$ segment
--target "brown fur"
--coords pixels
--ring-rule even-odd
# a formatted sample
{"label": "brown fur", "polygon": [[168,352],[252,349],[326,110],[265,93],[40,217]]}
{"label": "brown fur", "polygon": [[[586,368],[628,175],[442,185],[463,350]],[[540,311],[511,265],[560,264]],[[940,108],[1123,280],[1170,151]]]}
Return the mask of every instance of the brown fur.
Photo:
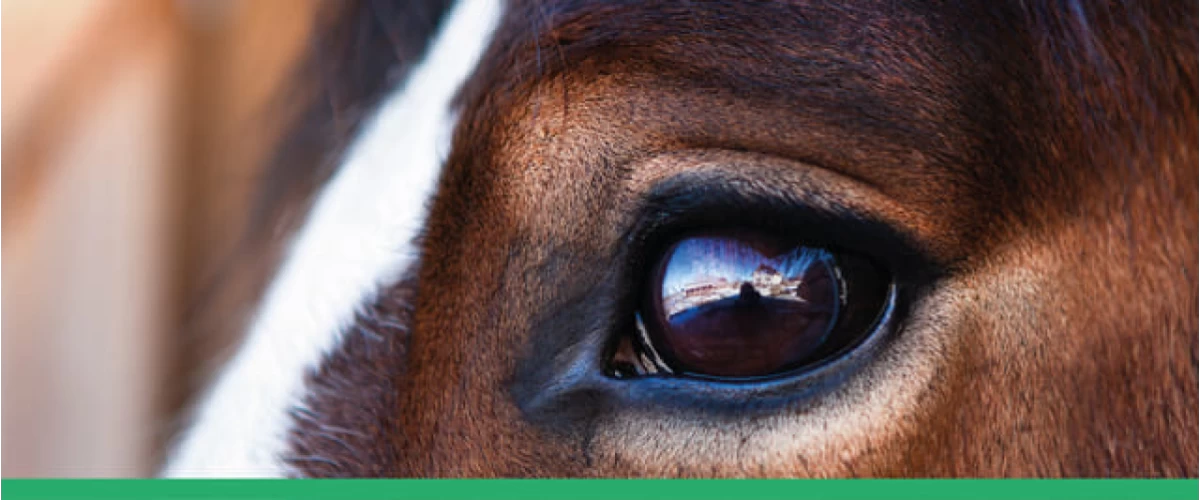
{"label": "brown fur", "polygon": [[[383,349],[354,336],[310,382],[312,414],[297,422],[294,464],[306,475],[512,476],[1197,476],[1197,18],[1194,4],[1050,2],[1044,5],[851,3],[669,3],[579,1],[512,5],[482,66],[463,92],[463,116],[427,225],[412,314],[393,312],[410,297],[400,288],[385,295],[359,326],[389,336]],[[804,204],[880,224],[896,234],[895,253],[910,248],[929,268],[905,294],[903,325],[867,364],[836,386],[814,393],[772,394],[714,403],[678,388],[603,378],[594,373],[604,343],[627,327],[631,236],[662,183],[683,178],[699,183],[721,180],[747,196],[792,197]],[[412,332],[405,349],[381,322],[401,322]],[[347,427],[369,439],[330,439],[320,431]]]}

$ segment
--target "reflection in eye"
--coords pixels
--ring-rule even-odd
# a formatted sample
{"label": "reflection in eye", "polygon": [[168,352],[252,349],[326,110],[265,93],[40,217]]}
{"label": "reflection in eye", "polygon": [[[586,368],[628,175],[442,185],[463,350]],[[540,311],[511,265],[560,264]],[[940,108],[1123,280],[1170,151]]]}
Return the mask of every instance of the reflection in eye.
{"label": "reflection in eye", "polygon": [[827,337],[839,308],[840,287],[835,274],[833,258],[827,251],[805,247],[795,247],[782,252],[761,240],[702,237],[686,239],[675,245],[666,258],[657,300],[653,301],[654,314],[663,321],[655,337],[672,356],[681,370],[719,376],[752,376],[770,373],[814,352]]}
{"label": "reflection in eye", "polygon": [[783,373],[827,359],[861,339],[880,312],[888,284],[881,273],[864,259],[808,246],[789,244],[754,233],[702,234],[683,239],[668,247],[647,279],[642,308],[638,314],[639,348],[635,355],[620,356],[633,342],[620,345],[614,362],[631,366],[624,372],[651,374],[659,372],[732,379],[761,377]]}

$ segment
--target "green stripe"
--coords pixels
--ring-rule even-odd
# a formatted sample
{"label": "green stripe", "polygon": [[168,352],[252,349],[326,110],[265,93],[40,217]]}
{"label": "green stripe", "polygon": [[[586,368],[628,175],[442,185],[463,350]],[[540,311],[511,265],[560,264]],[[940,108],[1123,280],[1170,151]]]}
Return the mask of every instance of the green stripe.
{"label": "green stripe", "polygon": [[77,480],[6,479],[2,481],[2,492],[8,500],[35,499],[110,498],[130,499],[272,499],[285,498],[308,499],[543,499],[624,500],[684,498],[691,500],[716,499],[855,499],[872,500],[915,499],[923,500],[1016,498],[1026,500],[1093,499],[1197,499],[1200,482],[1194,479],[1174,480],[313,480]]}

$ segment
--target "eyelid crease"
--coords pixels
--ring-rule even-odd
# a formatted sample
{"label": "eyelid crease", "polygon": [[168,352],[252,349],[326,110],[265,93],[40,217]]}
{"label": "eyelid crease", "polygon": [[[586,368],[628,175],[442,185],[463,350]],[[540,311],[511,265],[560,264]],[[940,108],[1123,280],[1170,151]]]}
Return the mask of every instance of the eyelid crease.
{"label": "eyelid crease", "polygon": [[[783,211],[801,207],[804,214],[833,221],[860,221],[884,228],[912,251],[921,254],[923,260],[945,266],[958,259],[951,249],[942,248],[937,242],[950,229],[940,227],[941,223],[928,214],[908,208],[875,187],[821,166],[754,152],[714,149],[690,149],[659,153],[621,167],[626,178],[622,195],[624,205],[637,207],[635,218],[626,227],[630,229],[655,212],[666,213],[690,210],[693,206],[720,205],[730,212],[744,207],[775,205]],[[626,237],[637,236],[631,231]]]}

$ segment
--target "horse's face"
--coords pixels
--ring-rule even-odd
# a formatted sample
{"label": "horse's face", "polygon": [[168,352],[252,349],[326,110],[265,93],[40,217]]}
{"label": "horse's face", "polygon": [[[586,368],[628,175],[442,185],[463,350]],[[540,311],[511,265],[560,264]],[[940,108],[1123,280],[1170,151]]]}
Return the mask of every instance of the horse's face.
{"label": "horse's face", "polygon": [[[1155,12],[1156,6],[907,5],[894,2],[659,5],[655,3],[572,2],[508,6],[460,93],[452,144],[412,262],[352,230],[338,246],[379,271],[363,281],[370,289],[350,297],[334,336],[288,394],[284,427],[249,424],[257,416],[228,419],[247,440],[268,429],[277,433],[260,445],[233,445],[221,459],[256,472],[288,471],[305,475],[629,476],[1068,475],[1196,475],[1197,461],[1196,17],[1193,5]],[[757,281],[722,302],[701,302],[707,323],[677,321],[665,282],[704,285],[712,269],[782,268],[789,250],[825,257],[783,277],[805,285],[798,314]],[[405,221],[387,222],[392,194],[383,183],[353,194],[406,240]],[[246,350],[288,350],[286,329],[260,318]],[[314,286],[284,266],[261,316],[269,318],[281,286]],[[196,472],[212,459],[184,445],[179,470]],[[453,13],[442,28],[488,33]],[[256,385],[245,370],[223,390]],[[421,66],[394,100],[416,92]],[[318,225],[325,205],[318,199],[305,232]],[[434,40],[424,64],[438,62],[441,40]],[[350,150],[343,170],[366,154]]]}

